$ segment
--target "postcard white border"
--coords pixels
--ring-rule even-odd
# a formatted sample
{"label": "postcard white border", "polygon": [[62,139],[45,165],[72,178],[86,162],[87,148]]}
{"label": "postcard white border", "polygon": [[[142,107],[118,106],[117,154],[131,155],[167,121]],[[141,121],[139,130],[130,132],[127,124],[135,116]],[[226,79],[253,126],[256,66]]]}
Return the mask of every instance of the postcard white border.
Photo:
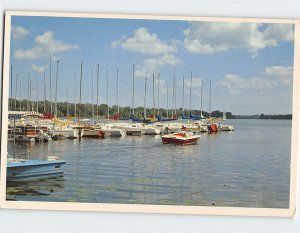
{"label": "postcard white border", "polygon": [[[2,105],[1,150],[1,172],[0,195],[0,208],[24,209],[57,210],[95,211],[111,212],[144,213],[190,214],[213,215],[250,216],[290,217],[294,215],[296,209],[297,173],[298,137],[299,129],[299,112],[300,106],[299,95],[300,83],[299,79],[300,73],[300,21],[295,19],[268,19],[246,18],[199,17],[193,16],[176,16],[119,14],[72,13],[54,12],[7,11],[6,10],[5,17],[4,52],[3,61]],[[188,206],[161,205],[123,204],[91,203],[46,202],[20,201],[6,201],[6,187],[7,139],[8,104],[9,92],[10,41],[11,20],[11,16],[37,16],[60,17],[98,18],[135,19],[164,20],[208,21],[212,22],[244,22],[267,23],[295,23],[294,57],[293,88],[293,109],[291,151],[290,191],[290,204],[288,209],[270,208],[255,208],[233,207],[220,207]]]}

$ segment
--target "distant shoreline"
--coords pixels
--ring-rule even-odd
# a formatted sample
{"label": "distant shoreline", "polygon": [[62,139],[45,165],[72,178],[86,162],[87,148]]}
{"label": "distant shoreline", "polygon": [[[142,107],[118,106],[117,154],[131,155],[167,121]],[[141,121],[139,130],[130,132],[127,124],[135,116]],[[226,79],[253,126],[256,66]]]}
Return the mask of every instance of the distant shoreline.
{"label": "distant shoreline", "polygon": [[232,115],[234,116],[230,119],[263,119],[280,120],[292,120],[292,114],[277,114],[271,115],[259,114],[261,115],[255,114],[257,115]]}

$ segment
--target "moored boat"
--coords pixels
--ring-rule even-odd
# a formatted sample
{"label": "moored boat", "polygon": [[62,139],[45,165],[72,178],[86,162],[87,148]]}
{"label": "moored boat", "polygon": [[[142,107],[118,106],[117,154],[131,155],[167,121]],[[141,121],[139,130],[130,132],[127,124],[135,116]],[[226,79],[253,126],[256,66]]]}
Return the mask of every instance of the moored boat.
{"label": "moored boat", "polygon": [[231,125],[226,125],[220,124],[219,129],[221,131],[234,131],[234,127]]}
{"label": "moored boat", "polygon": [[185,145],[189,145],[196,144],[197,141],[200,137],[200,135],[195,135],[194,133],[185,131],[181,131],[181,132],[169,134],[168,135],[164,135],[162,136],[162,140],[163,144],[172,144]]}
{"label": "moored boat", "polygon": [[38,179],[48,177],[52,177],[63,176],[64,170],[65,160],[60,159],[56,156],[50,156],[45,160],[34,160],[20,159],[8,158],[7,165],[7,181],[13,181],[33,179]]}

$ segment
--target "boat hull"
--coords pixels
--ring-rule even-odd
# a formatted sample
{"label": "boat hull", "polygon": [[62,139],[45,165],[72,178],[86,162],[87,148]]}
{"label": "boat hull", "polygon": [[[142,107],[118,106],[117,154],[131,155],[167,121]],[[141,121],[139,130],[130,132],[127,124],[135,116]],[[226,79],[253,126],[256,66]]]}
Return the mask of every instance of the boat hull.
{"label": "boat hull", "polygon": [[192,145],[197,143],[197,141],[200,137],[200,135],[189,135],[188,133],[182,132],[184,133],[176,133],[163,136],[162,135],[162,140],[163,144],[169,144],[186,145]]}
{"label": "boat hull", "polygon": [[9,162],[7,164],[7,181],[15,181],[33,179],[38,179],[42,178],[49,177],[63,176],[64,170],[65,161],[63,160],[45,160],[47,161],[39,160],[23,160],[25,161]]}

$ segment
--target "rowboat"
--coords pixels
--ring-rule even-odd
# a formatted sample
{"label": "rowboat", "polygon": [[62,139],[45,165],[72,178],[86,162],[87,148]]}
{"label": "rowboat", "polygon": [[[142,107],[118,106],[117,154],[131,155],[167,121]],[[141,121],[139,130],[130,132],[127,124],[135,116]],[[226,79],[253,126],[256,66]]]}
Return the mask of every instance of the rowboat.
{"label": "rowboat", "polygon": [[185,131],[180,131],[182,132],[174,133],[162,136],[162,140],[163,144],[172,144],[185,145],[189,145],[196,144],[197,141],[200,137],[200,135],[195,135],[194,133]]}

